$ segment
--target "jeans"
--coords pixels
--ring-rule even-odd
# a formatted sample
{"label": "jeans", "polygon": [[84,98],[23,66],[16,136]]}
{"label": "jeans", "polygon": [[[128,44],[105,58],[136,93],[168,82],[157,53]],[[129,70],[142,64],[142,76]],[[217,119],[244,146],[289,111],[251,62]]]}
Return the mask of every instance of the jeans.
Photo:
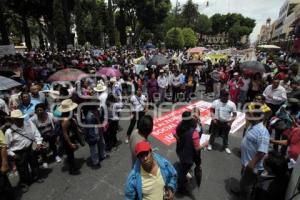
{"label": "jeans", "polygon": [[238,102],[242,104],[242,107],[243,105],[246,101],[247,99],[247,95],[248,91],[239,90],[241,91],[239,91]]}
{"label": "jeans", "polygon": [[214,82],[213,85],[214,98],[218,98],[220,94],[220,82]]}
{"label": "jeans", "polygon": [[228,137],[231,127],[232,126],[228,126],[227,122],[222,122],[218,120],[217,121],[215,124],[212,120],[210,127],[210,130],[211,134],[209,143],[212,145],[214,144],[215,137],[218,135],[222,137],[223,139],[223,147],[226,148],[228,147]]}
{"label": "jeans", "polygon": [[[38,161],[33,151],[32,150],[31,146],[30,146],[26,148],[25,149],[16,151],[14,152],[16,157],[15,159],[15,163],[20,176],[20,183],[30,184],[34,179],[38,178],[38,174],[39,168]],[[30,173],[29,167],[30,166],[31,171]]]}
{"label": "jeans", "polygon": [[138,124],[140,120],[145,114],[145,112],[143,111],[139,111],[141,112],[132,112],[132,116],[133,115],[131,120],[130,123],[129,127],[127,131],[127,136],[129,137],[131,134],[135,126],[135,125],[137,121],[137,125]]}
{"label": "jeans", "polygon": [[191,98],[193,87],[188,87],[190,86],[186,87],[185,99],[186,101],[190,101],[191,99]]}
{"label": "jeans", "polygon": [[94,144],[89,144],[90,151],[91,157],[91,158],[93,165],[97,165],[100,161],[100,160],[104,159],[106,155],[105,148],[105,144],[104,140],[103,133],[99,133],[100,137],[98,141]]}

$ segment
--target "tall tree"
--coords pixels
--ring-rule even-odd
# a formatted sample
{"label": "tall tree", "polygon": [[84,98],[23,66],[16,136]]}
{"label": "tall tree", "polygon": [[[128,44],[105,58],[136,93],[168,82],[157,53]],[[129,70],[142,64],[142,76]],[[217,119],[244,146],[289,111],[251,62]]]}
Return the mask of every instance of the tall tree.
{"label": "tall tree", "polygon": [[66,32],[67,32],[65,23],[64,18],[63,8],[63,4],[61,0],[54,0],[53,5],[53,23],[54,29],[57,45],[58,50],[65,50],[67,46],[67,41]]}
{"label": "tall tree", "polygon": [[108,0],[107,18],[107,23],[106,27],[108,36],[109,36],[109,42],[111,46],[114,46],[116,41],[116,37],[115,22],[115,18],[113,10],[112,0]]}
{"label": "tall tree", "polygon": [[198,5],[194,3],[193,2],[192,0],[188,0],[186,4],[183,5],[183,9],[182,10],[181,15],[183,22],[184,26],[186,27],[190,27],[194,29],[194,31],[196,27],[196,23],[199,15],[198,9]]}
{"label": "tall tree", "polygon": [[1,45],[9,45],[10,43],[9,39],[7,19],[5,11],[7,8],[6,6],[5,8],[4,2],[1,1],[0,4],[0,31],[2,40],[0,42]]}
{"label": "tall tree", "polygon": [[184,46],[187,47],[194,47],[197,43],[197,36],[194,31],[190,28],[183,28],[182,31],[182,33],[184,41]]}

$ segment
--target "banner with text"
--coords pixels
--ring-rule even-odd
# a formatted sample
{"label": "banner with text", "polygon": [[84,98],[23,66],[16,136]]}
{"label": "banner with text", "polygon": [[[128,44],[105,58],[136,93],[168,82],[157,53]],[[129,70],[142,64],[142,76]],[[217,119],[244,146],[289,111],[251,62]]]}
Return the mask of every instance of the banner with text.
{"label": "banner with text", "polygon": [[[167,145],[170,145],[176,142],[176,141],[173,135],[174,132],[176,127],[181,120],[181,116],[184,111],[189,110],[194,110],[192,109],[197,108],[199,109],[201,114],[200,115],[201,121],[203,125],[209,125],[211,121],[211,116],[210,111],[211,103],[203,101],[199,101],[187,105],[175,110],[176,111],[168,112],[159,117],[155,119],[154,120],[154,125],[153,129],[152,136],[159,140],[163,143]],[[237,112],[237,117],[235,121],[233,123],[230,132],[232,134],[236,133],[245,123],[245,114],[240,112]]]}

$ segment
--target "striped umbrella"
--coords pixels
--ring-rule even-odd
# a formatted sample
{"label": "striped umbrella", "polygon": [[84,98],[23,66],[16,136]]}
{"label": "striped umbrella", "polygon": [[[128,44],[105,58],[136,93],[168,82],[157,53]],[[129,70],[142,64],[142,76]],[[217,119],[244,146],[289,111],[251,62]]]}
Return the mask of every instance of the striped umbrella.
{"label": "striped umbrella", "polygon": [[9,78],[2,76],[0,76],[0,90],[7,90],[17,86],[18,86],[22,85],[18,82]]}

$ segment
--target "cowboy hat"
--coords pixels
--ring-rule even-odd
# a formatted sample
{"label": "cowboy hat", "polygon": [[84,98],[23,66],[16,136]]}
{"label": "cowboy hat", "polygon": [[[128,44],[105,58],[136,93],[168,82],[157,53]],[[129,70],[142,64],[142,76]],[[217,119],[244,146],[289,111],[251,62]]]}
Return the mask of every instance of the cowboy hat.
{"label": "cowboy hat", "polygon": [[49,90],[49,96],[53,99],[55,99],[60,98],[60,94],[59,91],[54,90],[50,89],[52,90]]}
{"label": "cowboy hat", "polygon": [[117,81],[116,77],[112,77],[110,80],[110,82],[116,82]]}
{"label": "cowboy hat", "polygon": [[97,92],[102,92],[106,90],[108,88],[104,85],[105,84],[100,82],[96,85],[97,86],[92,89]]}
{"label": "cowboy hat", "polygon": [[62,101],[60,106],[58,107],[58,111],[63,113],[65,112],[69,112],[75,109],[78,105],[79,104],[74,103],[71,99],[67,99]]}
{"label": "cowboy hat", "polygon": [[11,110],[10,117],[11,118],[17,118],[21,119],[25,118],[25,114],[24,116],[23,113],[19,110],[13,110],[12,112]]}

